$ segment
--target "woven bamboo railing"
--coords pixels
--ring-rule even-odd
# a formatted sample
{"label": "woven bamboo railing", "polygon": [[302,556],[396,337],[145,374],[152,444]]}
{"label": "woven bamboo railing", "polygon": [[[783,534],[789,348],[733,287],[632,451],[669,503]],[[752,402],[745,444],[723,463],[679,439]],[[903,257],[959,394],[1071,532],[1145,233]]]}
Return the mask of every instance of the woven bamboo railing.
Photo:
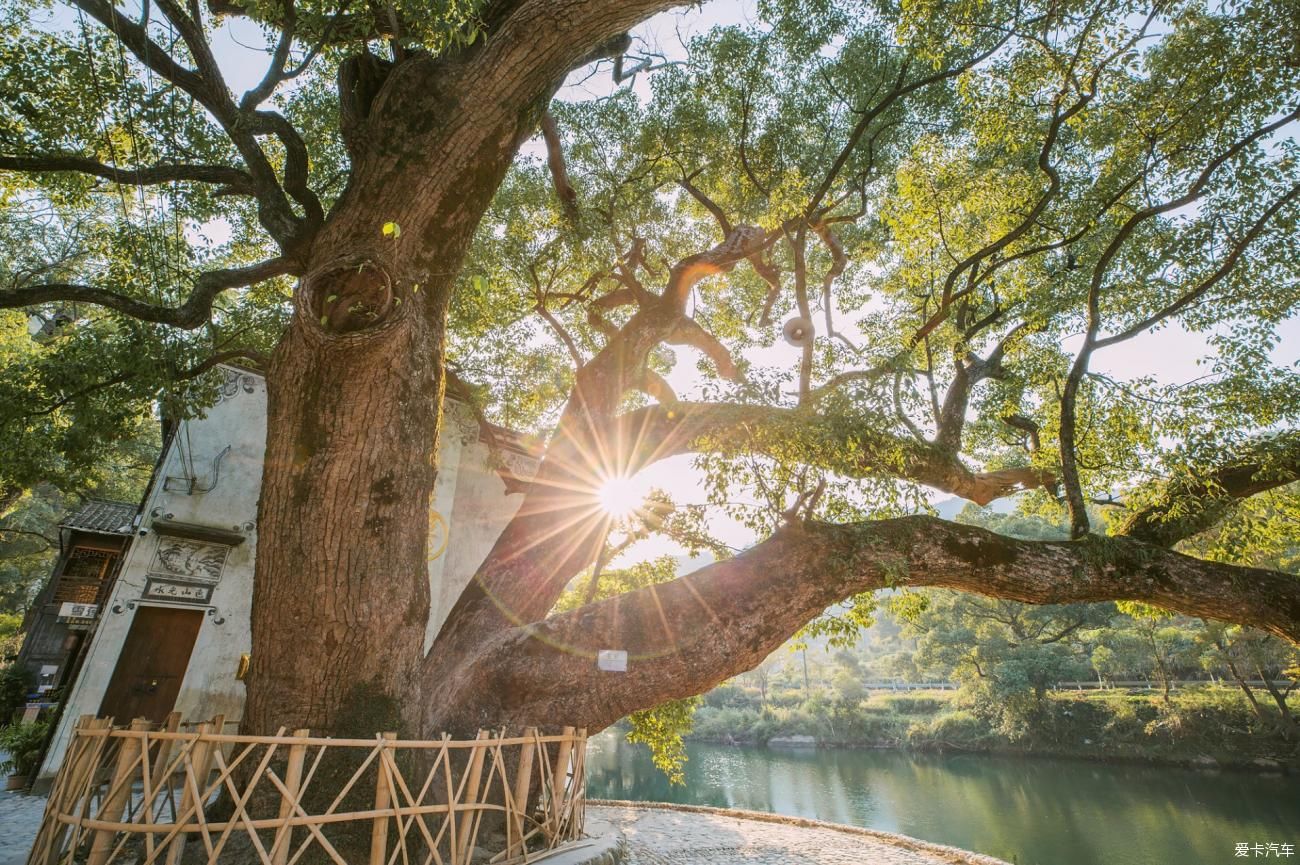
{"label": "woven bamboo railing", "polygon": [[337,865],[466,865],[523,863],[580,836],[583,827],[585,731],[566,727],[561,735],[541,735],[531,728],[515,738],[481,732],[476,740],[404,740],[391,733],[367,739],[313,738],[307,729],[270,736],[226,735],[219,717],[186,733],[175,714],[160,728],[141,719],[124,728],[85,715],[77,724],[64,761],[53,784],[47,807],[27,865],[186,865],[232,861],[276,865],[331,861]]}

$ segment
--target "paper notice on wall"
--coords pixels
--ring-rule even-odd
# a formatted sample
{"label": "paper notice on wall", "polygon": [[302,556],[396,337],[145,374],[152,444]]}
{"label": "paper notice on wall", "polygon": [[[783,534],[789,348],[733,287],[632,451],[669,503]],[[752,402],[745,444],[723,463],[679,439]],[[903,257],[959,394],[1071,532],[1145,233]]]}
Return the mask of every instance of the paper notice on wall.
{"label": "paper notice on wall", "polygon": [[626,650],[598,650],[597,665],[599,670],[611,672],[627,672],[628,656]]}

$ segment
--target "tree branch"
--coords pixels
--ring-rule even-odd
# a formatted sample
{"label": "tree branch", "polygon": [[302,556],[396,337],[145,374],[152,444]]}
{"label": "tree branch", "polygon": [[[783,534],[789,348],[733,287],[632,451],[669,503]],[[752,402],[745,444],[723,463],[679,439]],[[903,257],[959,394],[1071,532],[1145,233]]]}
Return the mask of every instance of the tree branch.
{"label": "tree branch", "polygon": [[237,194],[253,194],[255,190],[251,176],[245,171],[230,166],[195,164],[173,164],[127,169],[107,165],[92,159],[71,155],[52,154],[36,156],[0,156],[0,170],[34,173],[51,172],[76,172],[99,177],[124,185],[146,186],[177,181],[189,181],[218,184],[224,187],[223,192]]}
{"label": "tree branch", "polygon": [[[1091,537],[1077,542],[1022,541],[923,515],[856,524],[795,523],[741,554],[665,584],[648,587],[498,634],[453,685],[500,692],[504,717],[517,724],[566,723],[573,716],[598,729],[637,709],[700,693],[728,678],[753,668],[809,620],[849,596],[888,587],[941,587],[1034,604],[1059,604],[1133,599],[1194,616],[1248,624],[1300,644],[1300,581],[1292,575],[1203,561],[1134,540]],[[602,673],[593,664],[598,649],[627,650],[629,662],[627,673]]]}
{"label": "tree branch", "polygon": [[723,242],[705,252],[686,257],[673,266],[663,296],[677,311],[682,312],[691,289],[701,280],[708,276],[728,270],[740,261],[758,253],[772,240],[769,234],[759,227],[741,225],[737,227]]}
{"label": "tree branch", "polygon": [[[198,68],[187,69],[149,37],[145,27],[133,21],[108,0],[73,0],[74,4],[105,27],[141,63],[194,98],[217,120],[249,170],[259,208],[259,219],[265,229],[286,250],[298,246],[320,225],[321,211],[318,200],[305,186],[307,166],[305,148],[288,122],[271,112],[248,112],[235,105],[205,35],[201,21],[191,17],[173,0],[158,0],[159,9],[177,29]],[[257,134],[276,134],[286,147],[285,188],[280,182],[271,163],[256,138]],[[287,186],[294,197],[306,210],[306,220],[295,215],[286,195]]]}
{"label": "tree branch", "polygon": [[562,144],[554,118],[549,110],[542,114],[539,126],[547,151],[547,161],[556,195],[567,218],[572,226],[577,226],[581,220],[577,202],[577,193],[569,181]]}
{"label": "tree branch", "polygon": [[734,381],[740,379],[740,373],[728,349],[715,337],[692,319],[683,317],[677,324],[665,340],[669,344],[690,346],[699,350],[713,362],[721,378]]}
{"label": "tree branch", "polygon": [[623,414],[609,437],[636,444],[629,458],[633,472],[670,456],[697,452],[778,454],[794,438],[806,444],[802,452],[808,464],[850,477],[889,475],[929,486],[982,505],[1023,490],[1055,484],[1053,473],[1037,468],[1014,468],[985,472],[972,471],[952,452],[914,437],[895,434],[805,409],[731,403],[678,402],[673,404],[647,407]]}
{"label": "tree branch", "polygon": [[1289,431],[1252,440],[1239,452],[1224,459],[1221,464],[1200,475],[1159,483],[1139,496],[1140,507],[1130,512],[1117,528],[1116,533],[1150,543],[1168,547],[1213,527],[1240,501],[1253,495],[1300,481],[1300,432]]}
{"label": "tree branch", "polygon": [[1243,254],[1280,210],[1300,198],[1300,183],[1291,187],[1289,191],[1275,200],[1252,224],[1213,271],[1178,297],[1157,311],[1117,333],[1095,339],[1093,343],[1094,350],[1101,349],[1127,340],[1177,314],[1204,295],[1233,270]]}
{"label": "tree branch", "polygon": [[[1230,160],[1257,142],[1300,117],[1299,106],[1271,123],[1258,127],[1232,144],[1210,161],[1180,195],[1158,204],[1148,206],[1132,214],[1117,231],[1093,268],[1086,302],[1087,324],[1083,343],[1064,382],[1060,401],[1059,444],[1062,482],[1070,516],[1072,537],[1079,537],[1091,530],[1079,470],[1076,441],[1076,412],[1077,394],[1094,352],[1100,346],[1099,337],[1102,324],[1101,297],[1110,265],[1140,224],[1147,220],[1192,204],[1203,196],[1215,174]],[[1271,217],[1300,191],[1300,187],[1293,187],[1289,193],[1273,203],[1257,221],[1223,264],[1185,298],[1187,303],[1208,289],[1231,270],[1244,250],[1258,235]],[[1106,339],[1106,345],[1112,345],[1139,333],[1143,329],[1131,327],[1122,333]],[[1165,308],[1172,315],[1183,307],[1183,299]]]}
{"label": "tree branch", "polygon": [[212,303],[219,294],[230,289],[247,286],[278,276],[297,273],[296,264],[279,256],[251,266],[211,271],[199,275],[189,297],[182,305],[175,307],[159,306],[113,291],[79,284],[51,283],[0,290],[0,308],[15,308],[60,301],[87,303],[109,308],[138,320],[168,325],[186,330],[193,330],[210,321]]}

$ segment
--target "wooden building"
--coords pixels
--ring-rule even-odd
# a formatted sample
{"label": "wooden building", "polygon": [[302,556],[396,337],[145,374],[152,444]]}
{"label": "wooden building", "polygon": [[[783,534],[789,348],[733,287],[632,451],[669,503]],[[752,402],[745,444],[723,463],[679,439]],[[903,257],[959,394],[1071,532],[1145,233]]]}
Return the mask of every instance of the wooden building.
{"label": "wooden building", "polygon": [[25,636],[18,658],[36,677],[38,693],[55,697],[70,682],[88,644],[88,638],[104,609],[113,587],[125,549],[133,533],[138,507],[135,503],[89,500],[65,519],[58,527],[60,551],[51,577],[28,612],[23,625]]}

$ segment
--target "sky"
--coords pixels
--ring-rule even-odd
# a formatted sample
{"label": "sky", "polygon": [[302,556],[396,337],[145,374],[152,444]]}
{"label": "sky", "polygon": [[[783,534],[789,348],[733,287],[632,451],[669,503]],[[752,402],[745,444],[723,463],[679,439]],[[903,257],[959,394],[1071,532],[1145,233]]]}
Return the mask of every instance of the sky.
{"label": "sky", "polygon": [[[1204,375],[1212,350],[1203,334],[1190,333],[1175,324],[1097,353],[1091,368],[1122,382],[1147,374],[1166,384],[1180,384]],[[634,31],[634,51],[653,52],[671,61],[685,57],[684,42],[716,25],[740,24],[754,19],[754,0],[716,0],[699,6],[655,16]],[[267,65],[267,41],[260,28],[246,19],[234,18],[220,27],[213,40],[214,52],[233,91],[239,93],[257,84]],[[690,456],[681,456],[656,463],[653,468],[621,484],[620,495],[644,496],[652,486],[668,492],[679,504],[703,504],[706,498]],[[700,396],[705,381],[698,371],[695,349],[675,348],[677,363],[666,379],[683,400]],[[557,98],[578,101],[608,95],[616,85],[608,71],[593,75],[581,70],[574,73]],[[744,355],[754,366],[789,369],[798,364],[799,351],[778,339],[770,346],[748,350]],[[1291,319],[1279,328],[1279,342],[1273,353],[1274,363],[1287,366],[1300,362],[1300,319]],[[663,554],[682,556],[683,550],[663,538],[653,538],[630,549],[615,565]],[[723,518],[713,521],[714,532],[731,547],[742,548],[755,541],[747,530]],[[58,26],[76,21],[66,7],[57,7],[50,24]],[[644,100],[649,96],[648,74],[640,74],[631,85]],[[537,139],[523,146],[522,156],[544,157],[544,146]],[[1081,336],[1063,341],[1064,348],[1073,354],[1081,342]],[[220,243],[220,226],[204,226],[204,233]],[[138,13],[138,1],[123,7]],[[943,500],[943,494],[935,494],[931,500]]]}

